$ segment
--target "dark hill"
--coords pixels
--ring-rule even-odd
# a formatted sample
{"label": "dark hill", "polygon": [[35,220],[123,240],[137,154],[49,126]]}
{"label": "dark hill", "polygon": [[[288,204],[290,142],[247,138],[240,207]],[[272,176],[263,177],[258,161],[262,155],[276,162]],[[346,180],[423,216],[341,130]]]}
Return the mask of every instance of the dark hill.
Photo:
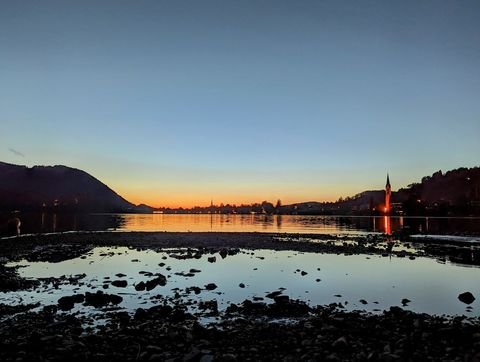
{"label": "dark hill", "polygon": [[120,196],[96,178],[81,170],[64,166],[41,166],[27,167],[0,162],[0,210],[38,210],[43,208],[92,212],[118,212],[135,211],[135,206]]}
{"label": "dark hill", "polygon": [[431,176],[422,177],[421,183],[416,183],[409,186],[409,188],[401,190],[419,195],[423,202],[428,204],[441,203],[446,203],[450,205],[462,205],[474,202],[480,200],[480,167],[472,168],[461,168],[449,171],[444,174],[441,170],[436,172]]}
{"label": "dark hill", "polygon": [[[439,216],[460,215],[480,215],[480,167],[460,168],[443,173],[442,171],[435,172],[432,176],[426,176],[422,178],[421,182],[412,184],[393,192],[391,200],[394,205],[394,212],[401,212],[405,215],[435,215]],[[375,213],[380,213],[384,203],[385,190],[373,190],[363,192],[351,197],[342,198],[335,202],[308,202],[282,206],[278,211],[284,214],[306,214],[367,215]]]}
{"label": "dark hill", "polygon": [[449,215],[480,215],[480,167],[473,168],[461,168],[449,171],[445,173],[441,171],[436,172],[431,176],[423,177],[420,183],[411,184],[406,188],[398,191],[409,196],[403,207],[412,214],[424,214],[444,216]]}

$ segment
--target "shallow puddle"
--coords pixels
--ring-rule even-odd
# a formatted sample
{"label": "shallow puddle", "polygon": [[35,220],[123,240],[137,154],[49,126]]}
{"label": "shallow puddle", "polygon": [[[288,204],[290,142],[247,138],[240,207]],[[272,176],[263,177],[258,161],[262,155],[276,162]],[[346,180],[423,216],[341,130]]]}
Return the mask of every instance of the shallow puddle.
{"label": "shallow puddle", "polygon": [[[101,291],[122,296],[123,300],[117,307],[132,312],[140,307],[145,308],[164,302],[179,301],[190,303],[190,308],[196,310],[199,301],[216,300],[221,311],[231,303],[240,303],[247,298],[272,302],[267,296],[270,292],[279,291],[293,299],[299,299],[313,306],[340,303],[348,310],[382,311],[392,306],[402,306],[402,300],[408,299],[403,308],[423,313],[436,314],[479,316],[480,311],[478,299],[468,306],[457,299],[459,294],[468,291],[479,296],[478,278],[480,272],[478,268],[439,262],[433,259],[418,257],[414,259],[373,255],[342,255],[263,250],[251,251],[244,250],[224,258],[219,254],[203,254],[198,258],[180,259],[173,257],[185,255],[186,250],[138,250],[121,247],[96,248],[80,257],[58,263],[21,261],[8,266],[20,265],[19,274],[27,278],[56,278],[74,276],[70,281],[66,278],[59,279],[45,279],[39,287],[31,291],[0,293],[0,303],[21,304],[39,302],[43,305],[56,304],[60,297],[80,293]],[[137,291],[134,286],[155,278],[157,272],[167,277],[166,286],[157,286],[149,291]],[[98,313],[94,308],[76,304],[73,312]],[[127,281],[127,287],[116,287],[110,283],[117,280]],[[208,291],[205,286],[213,282],[218,287]],[[190,287],[201,287],[198,295],[193,290],[185,291]]]}

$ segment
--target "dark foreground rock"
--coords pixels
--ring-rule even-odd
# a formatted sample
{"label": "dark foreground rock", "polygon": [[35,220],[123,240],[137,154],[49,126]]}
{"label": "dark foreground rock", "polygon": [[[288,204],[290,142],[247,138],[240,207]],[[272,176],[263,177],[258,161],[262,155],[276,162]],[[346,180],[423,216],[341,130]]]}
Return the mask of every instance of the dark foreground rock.
{"label": "dark foreground rock", "polygon": [[127,287],[128,283],[126,280],[116,280],[111,282],[112,285],[119,288],[123,288]]}
{"label": "dark foreground rock", "polygon": [[19,276],[16,268],[11,267],[7,267],[4,265],[0,264],[0,291],[6,292],[13,291],[28,289],[35,287],[39,284],[39,280],[28,280]]}
{"label": "dark foreground rock", "polygon": [[92,306],[97,308],[105,306],[109,304],[117,305],[118,304],[122,302],[123,298],[120,296],[112,294],[108,294],[104,293],[101,291],[97,291],[96,293],[92,293],[88,292],[85,293],[85,305],[88,306]]}
{"label": "dark foreground rock", "polygon": [[458,297],[458,299],[462,302],[466,304],[472,304],[475,300],[475,298],[472,293],[468,292],[463,292],[465,293],[461,293]]}
{"label": "dark foreground rock", "polygon": [[83,303],[85,300],[85,296],[82,294],[75,294],[77,295],[67,296],[61,297],[58,301],[58,305],[60,309],[65,311],[73,309],[75,303]]}
{"label": "dark foreground rock", "polygon": [[[480,361],[480,320],[460,317],[450,319],[414,313],[395,307],[380,315],[369,315],[358,312],[342,312],[337,305],[314,307],[291,299],[279,290],[267,294],[265,300],[259,297],[229,306],[225,312],[219,311],[215,301],[204,300],[198,307],[205,316],[215,317],[215,325],[201,324],[201,316],[188,313],[186,305],[160,305],[147,309],[138,308],[133,315],[123,311],[112,311],[122,300],[121,296],[99,292],[68,296],[60,299],[57,306],[47,306],[41,312],[31,310],[39,305],[0,307],[0,361],[91,361],[212,361],[274,360],[285,361],[307,360],[396,361],[434,361],[439,360]],[[5,266],[7,261],[29,260],[57,262],[85,254],[95,246],[120,245],[139,248],[194,247],[198,249],[169,255],[173,258],[189,259],[218,253],[218,263],[236,250],[226,249],[225,245],[253,249],[293,250],[350,254],[355,253],[383,254],[382,237],[359,238],[350,243],[337,244],[343,239],[330,236],[315,236],[316,243],[307,242],[308,236],[301,237],[258,234],[170,233],[80,234],[27,237],[5,242],[0,250],[0,290],[7,291],[32,288],[35,282],[20,278],[16,270]],[[102,309],[107,324],[97,323],[93,318],[64,312],[74,307],[76,302]],[[135,284],[137,292],[146,292],[167,284],[167,278],[160,274],[142,273],[150,279]],[[435,249],[429,247],[428,255],[446,257],[443,246]],[[187,293],[211,295],[197,285],[185,289]],[[389,250],[386,255],[406,256],[410,254]],[[212,283],[204,286],[206,290],[215,290],[216,286]],[[78,283],[79,277],[67,278],[71,284]],[[468,295],[463,295],[461,300],[468,304]],[[472,263],[478,260],[476,252],[471,258]],[[409,256],[414,260],[417,255],[427,255],[422,253]],[[408,299],[402,299],[402,305],[408,304]]]}
{"label": "dark foreground rock", "polygon": [[[125,312],[109,313],[109,322],[93,330],[87,321],[78,317],[57,313],[55,308],[46,308],[38,313],[27,312],[5,320],[0,326],[0,361],[58,361],[68,359],[74,361],[100,360],[129,361],[220,361],[269,360],[287,361],[306,360],[355,361],[412,361],[443,360],[476,361],[480,358],[480,330],[478,321],[464,318],[447,319],[409,312],[397,307],[378,315],[367,315],[357,312],[341,312],[333,306],[321,307],[301,311],[303,318],[278,323],[261,314],[272,307],[262,305],[255,307],[255,317],[251,313],[252,306],[245,302],[235,310],[236,318],[224,318],[219,324],[208,326],[200,324],[197,318],[188,313],[180,306],[160,306],[147,309],[138,309],[134,316]],[[210,311],[215,305],[204,304]]]}

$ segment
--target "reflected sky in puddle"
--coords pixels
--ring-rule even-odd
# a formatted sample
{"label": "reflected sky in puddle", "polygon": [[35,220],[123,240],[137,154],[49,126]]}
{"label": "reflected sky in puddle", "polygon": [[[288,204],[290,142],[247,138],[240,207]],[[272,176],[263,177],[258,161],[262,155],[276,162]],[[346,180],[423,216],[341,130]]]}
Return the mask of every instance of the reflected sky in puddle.
{"label": "reflected sky in puddle", "polygon": [[[420,257],[414,259],[368,255],[342,255],[263,250],[251,251],[243,250],[237,254],[224,259],[218,254],[203,254],[201,258],[181,260],[170,256],[180,251],[135,250],[123,247],[96,248],[82,257],[57,263],[41,262],[30,263],[25,261],[9,265],[22,265],[18,272],[25,278],[45,278],[86,274],[77,284],[61,283],[56,290],[51,283],[43,283],[36,291],[0,293],[0,303],[17,304],[39,302],[46,305],[55,304],[61,296],[101,290],[107,293],[122,295],[124,301],[118,306],[131,312],[140,307],[146,308],[162,302],[163,297],[173,297],[177,291],[182,300],[218,300],[220,311],[232,303],[239,303],[246,299],[262,296],[267,303],[272,301],[265,297],[267,293],[284,288],[283,294],[291,298],[305,301],[312,305],[340,302],[348,309],[360,309],[370,311],[387,309],[393,305],[401,306],[402,298],[412,300],[405,309],[432,314],[465,314],[471,316],[479,316],[478,299],[470,305],[470,309],[456,298],[461,292],[469,291],[478,296],[478,268],[440,263],[432,259]],[[139,272],[160,273],[168,277],[166,286],[158,286],[150,291],[136,291],[134,285],[153,278]],[[126,280],[129,284],[124,288],[116,287],[108,283],[114,280]],[[185,288],[197,286],[203,289],[200,294],[186,293]],[[93,308],[77,304],[73,311],[91,312]],[[188,273],[192,268],[202,270],[190,277],[174,274],[183,272]],[[211,291],[205,290],[204,285],[214,283],[219,287]],[[208,257],[216,256],[216,262],[208,263]],[[117,273],[124,273],[126,277],[116,277]],[[368,304],[361,304],[360,299],[366,300]],[[103,288],[104,283],[109,285],[108,289]],[[240,282],[244,284],[245,288],[239,287]],[[161,299],[151,299],[159,295]]]}

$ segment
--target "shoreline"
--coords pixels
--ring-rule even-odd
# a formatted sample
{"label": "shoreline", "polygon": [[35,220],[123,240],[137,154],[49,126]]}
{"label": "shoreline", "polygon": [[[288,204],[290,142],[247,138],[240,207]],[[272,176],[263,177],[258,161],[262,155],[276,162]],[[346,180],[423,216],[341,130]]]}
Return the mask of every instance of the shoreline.
{"label": "shoreline", "polygon": [[[0,257],[12,260],[28,255],[32,249],[37,247],[54,248],[59,245],[68,244],[73,247],[120,246],[158,249],[165,248],[211,248],[215,249],[230,248],[284,250],[319,253],[350,254],[386,254],[400,257],[421,256],[444,259],[449,257],[455,262],[471,265],[480,265],[480,245],[462,237],[445,237],[441,235],[412,235],[400,234],[389,236],[382,234],[369,234],[365,235],[349,234],[319,234],[252,232],[156,232],[134,231],[83,231],[25,235],[0,239]],[[69,257],[70,250],[64,249],[65,258]]]}
{"label": "shoreline", "polygon": [[[139,305],[134,314],[113,308],[107,303],[98,307],[107,319],[107,323],[95,329],[90,326],[96,322],[86,316],[62,311],[62,304],[43,306],[23,304],[11,307],[0,304],[0,360],[62,360],[69,357],[72,361],[96,360],[161,361],[215,361],[274,360],[286,361],[307,360],[355,361],[449,360],[475,361],[480,359],[480,323],[478,317],[452,316],[448,317],[415,313],[395,306],[376,315],[363,311],[345,311],[339,303],[315,306],[283,296],[277,296],[269,303],[250,300],[231,305],[224,311],[219,311],[214,300],[203,300],[206,315],[218,319],[214,324],[203,324],[201,315],[189,313],[186,301],[173,299],[147,309]],[[7,262],[20,260],[57,262],[81,256],[96,247],[107,246],[125,246],[142,250],[183,249],[185,254],[223,252],[236,253],[240,249],[294,250],[304,252],[337,254],[341,257],[353,254],[386,254],[397,257],[454,257],[466,251],[472,253],[471,245],[427,244],[404,240],[389,244],[385,235],[358,236],[307,234],[247,233],[97,232],[24,236],[0,242],[0,290],[6,291],[10,279],[10,290],[21,290],[36,287],[16,274],[16,269],[4,267]]]}

